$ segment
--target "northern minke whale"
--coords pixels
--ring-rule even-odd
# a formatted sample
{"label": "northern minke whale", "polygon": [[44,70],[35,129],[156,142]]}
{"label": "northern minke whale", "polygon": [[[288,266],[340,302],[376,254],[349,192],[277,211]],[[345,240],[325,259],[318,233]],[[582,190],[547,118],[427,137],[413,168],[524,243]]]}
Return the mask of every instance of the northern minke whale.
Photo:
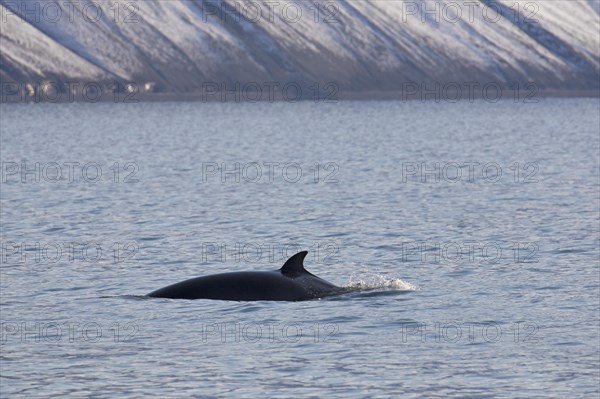
{"label": "northern minke whale", "polygon": [[206,299],[240,301],[300,301],[320,298],[346,292],[347,290],[330,283],[308,272],[304,267],[303,262],[308,252],[302,251],[289,258],[279,270],[269,271],[251,271],[224,273],[194,278],[173,284],[150,293],[146,296],[157,298],[186,299]]}

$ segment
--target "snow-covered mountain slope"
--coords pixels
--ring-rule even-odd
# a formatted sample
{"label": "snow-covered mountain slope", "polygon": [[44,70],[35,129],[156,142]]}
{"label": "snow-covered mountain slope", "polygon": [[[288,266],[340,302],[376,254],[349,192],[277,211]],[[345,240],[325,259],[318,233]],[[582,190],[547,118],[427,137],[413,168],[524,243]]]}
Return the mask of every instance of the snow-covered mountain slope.
{"label": "snow-covered mountain slope", "polygon": [[109,82],[116,81],[152,82],[153,90],[161,92],[196,92],[206,89],[207,82],[225,83],[232,87],[233,83],[298,82],[306,86],[317,83],[335,82],[341,90],[352,92],[401,90],[406,83],[497,82],[504,86],[531,81],[542,87],[565,90],[598,89],[600,70],[600,0],[549,0],[527,1],[505,0],[314,0],[117,0],[103,1],[75,0],[0,0],[0,76],[4,82],[37,82],[44,80]]}

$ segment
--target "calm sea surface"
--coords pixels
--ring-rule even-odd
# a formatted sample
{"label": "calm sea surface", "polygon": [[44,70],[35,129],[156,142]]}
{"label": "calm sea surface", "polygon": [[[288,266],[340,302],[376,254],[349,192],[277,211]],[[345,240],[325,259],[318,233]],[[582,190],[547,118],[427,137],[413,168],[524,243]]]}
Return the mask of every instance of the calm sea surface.
{"label": "calm sea surface", "polygon": [[[373,102],[242,104],[181,103],[1,105],[1,180],[1,397],[273,397],[414,398],[599,397],[599,307],[599,103],[597,99],[544,99],[535,104],[508,101],[471,103]],[[308,250],[306,269],[333,283],[357,289],[339,297],[295,303],[148,299],[142,295],[163,286],[192,277],[227,271],[278,269],[297,250]]]}

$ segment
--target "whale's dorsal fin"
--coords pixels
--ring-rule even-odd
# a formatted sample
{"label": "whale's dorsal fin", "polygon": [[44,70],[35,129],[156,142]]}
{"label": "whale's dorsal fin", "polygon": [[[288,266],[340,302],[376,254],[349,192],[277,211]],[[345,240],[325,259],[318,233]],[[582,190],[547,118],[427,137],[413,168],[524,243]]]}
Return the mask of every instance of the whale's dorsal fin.
{"label": "whale's dorsal fin", "polygon": [[303,261],[306,256],[308,252],[306,251],[302,251],[289,258],[281,268],[280,271],[284,274],[289,274],[308,273],[304,268]]}

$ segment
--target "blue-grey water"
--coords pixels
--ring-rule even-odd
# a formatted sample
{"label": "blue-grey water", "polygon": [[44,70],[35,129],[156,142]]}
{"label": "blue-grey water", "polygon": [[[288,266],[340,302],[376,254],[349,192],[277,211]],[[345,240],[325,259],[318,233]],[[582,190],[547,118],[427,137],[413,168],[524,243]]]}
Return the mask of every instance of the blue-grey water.
{"label": "blue-grey water", "polygon": [[[474,101],[454,103],[378,102],[222,104],[188,103],[1,105],[1,223],[2,245],[1,288],[1,397],[362,397],[584,398],[599,397],[599,307],[599,99],[543,99],[536,103]],[[150,291],[186,278],[227,271],[276,269],[299,248],[310,251],[305,264],[310,271],[335,284],[356,289],[347,295],[303,302],[262,302],[192,301],[143,298]]]}

